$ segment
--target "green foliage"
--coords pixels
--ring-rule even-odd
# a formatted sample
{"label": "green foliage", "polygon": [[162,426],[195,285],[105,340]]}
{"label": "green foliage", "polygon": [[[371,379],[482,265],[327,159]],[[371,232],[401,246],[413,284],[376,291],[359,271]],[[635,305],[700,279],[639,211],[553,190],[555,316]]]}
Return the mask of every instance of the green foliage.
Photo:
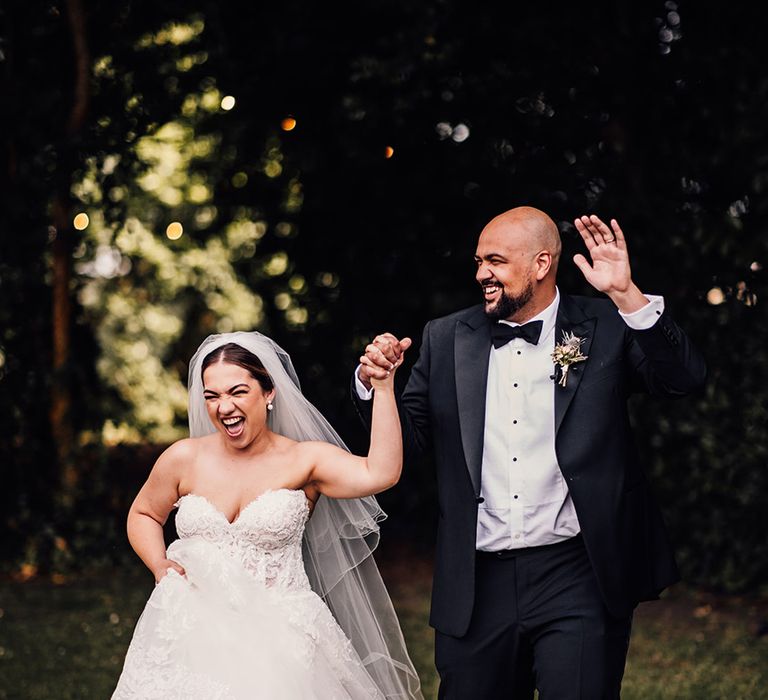
{"label": "green foliage", "polygon": [[[4,557],[23,555],[25,543],[72,539],[72,525],[56,512],[57,467],[51,456],[46,399],[51,380],[48,204],[55,180],[65,179],[76,207],[88,212],[91,223],[74,244],[77,321],[69,378],[77,389],[74,414],[82,443],[172,439],[184,430],[183,387],[187,358],[207,332],[259,326],[291,351],[305,390],[357,450],[366,446],[347,398],[349,373],[368,338],[384,329],[418,338],[425,320],[477,301],[471,256],[477,234],[488,217],[519,203],[541,206],[561,224],[565,248],[560,284],[566,291],[590,293],[569,258],[581,245],[569,221],[585,211],[618,218],[627,233],[635,277],[643,290],[664,294],[669,308],[707,354],[711,378],[705,394],[672,405],[640,400],[633,405],[639,448],[666,512],[687,578],[725,589],[759,587],[768,581],[762,519],[766,495],[768,328],[764,314],[768,167],[766,50],[758,9],[738,0],[725,10],[704,4],[565,3],[546,7],[488,6],[481,12],[468,1],[242,5],[198,0],[194,2],[89,4],[88,37],[92,62],[92,94],[86,127],[73,145],[65,140],[60,116],[71,104],[71,42],[62,8],[41,3],[16,4],[2,15],[11,99],[2,103],[4,161],[15,193],[0,211],[0,419],[5,427],[0,446],[10,465],[2,509],[13,534]],[[434,515],[428,465],[416,474],[414,465],[399,488],[381,497],[393,524]],[[181,239],[168,240],[165,228],[174,220],[184,225]],[[83,481],[82,503],[96,501]],[[280,125],[288,116],[296,120],[290,132]]]}
{"label": "green foliage", "polygon": [[[768,392],[766,385],[768,370],[764,347],[765,335],[754,326],[759,323],[757,309],[732,298],[708,314],[709,325],[689,319],[686,324],[699,330],[698,344],[707,355],[709,377],[705,392],[693,399],[663,406],[649,400],[639,401],[635,411],[641,453],[664,505],[666,518],[678,550],[680,564],[687,580],[721,590],[739,591],[758,588],[768,582],[768,543],[760,525],[765,509],[768,489]],[[767,290],[762,286],[755,287],[762,297]]]}

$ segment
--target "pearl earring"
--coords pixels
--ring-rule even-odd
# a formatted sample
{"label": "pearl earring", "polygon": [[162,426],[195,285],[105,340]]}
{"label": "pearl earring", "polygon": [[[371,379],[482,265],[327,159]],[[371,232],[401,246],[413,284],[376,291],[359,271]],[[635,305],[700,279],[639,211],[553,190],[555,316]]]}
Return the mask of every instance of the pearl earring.
{"label": "pearl earring", "polygon": [[274,408],[274,406],[271,400],[267,402],[267,409],[268,411],[272,411]]}

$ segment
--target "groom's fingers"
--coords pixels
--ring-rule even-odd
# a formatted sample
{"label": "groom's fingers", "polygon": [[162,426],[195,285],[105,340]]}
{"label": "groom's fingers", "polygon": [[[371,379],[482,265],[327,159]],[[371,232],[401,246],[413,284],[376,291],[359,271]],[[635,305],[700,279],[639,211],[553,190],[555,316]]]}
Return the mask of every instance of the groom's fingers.
{"label": "groom's fingers", "polygon": [[379,335],[374,339],[373,343],[383,354],[389,361],[393,364],[399,360],[403,350],[399,341],[395,336],[390,333],[386,333]]}
{"label": "groom's fingers", "polygon": [[370,380],[371,378],[378,379],[385,379],[390,374],[389,370],[374,363],[367,355],[360,356],[360,363],[363,367],[365,372],[365,378]]}
{"label": "groom's fingers", "polygon": [[592,271],[592,267],[587,260],[582,254],[577,254],[573,256],[573,261],[576,265],[581,271],[588,280]]}
{"label": "groom's fingers", "polygon": [[394,363],[394,367],[399,367],[404,360],[404,355],[406,351],[412,346],[412,341],[409,337],[405,337],[399,341],[399,345],[400,353],[399,357]]}
{"label": "groom's fingers", "polygon": [[586,226],[596,243],[600,244],[605,242],[605,238],[603,230],[604,224],[596,215],[591,215],[588,217],[582,217]]}
{"label": "groom's fingers", "polygon": [[596,242],[592,234],[588,228],[589,220],[588,216],[582,216],[574,220],[575,226],[585,243],[588,250],[590,251],[596,246]]}
{"label": "groom's fingers", "polygon": [[365,347],[365,356],[370,360],[372,364],[385,370],[390,370],[397,358],[391,360],[378,345],[372,343]]}
{"label": "groom's fingers", "polygon": [[619,248],[626,250],[626,241],[622,230],[616,219],[611,219],[611,227],[616,237],[616,243]]}
{"label": "groom's fingers", "polygon": [[616,242],[617,237],[613,230],[596,215],[591,215],[590,219],[594,225],[597,232],[599,242],[610,243]]}

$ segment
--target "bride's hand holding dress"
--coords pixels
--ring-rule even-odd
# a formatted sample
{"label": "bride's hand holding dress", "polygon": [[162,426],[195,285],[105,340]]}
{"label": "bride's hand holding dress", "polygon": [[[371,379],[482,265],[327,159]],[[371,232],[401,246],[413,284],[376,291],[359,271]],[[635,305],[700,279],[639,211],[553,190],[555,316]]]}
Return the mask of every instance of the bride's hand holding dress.
{"label": "bride's hand holding dress", "polygon": [[[202,360],[201,382],[195,382],[190,369],[190,408],[192,435],[201,433],[194,421],[196,393],[202,393],[209,425],[205,435],[176,442],[161,455],[133,504],[128,518],[129,541],[158,582],[134,635],[114,698],[286,698],[419,698],[418,680],[398,632],[381,647],[380,630],[393,627],[391,604],[360,534],[350,538],[350,532],[374,533],[377,514],[364,499],[355,511],[356,500],[395,485],[402,469],[402,443],[393,387],[394,369],[377,380],[371,446],[367,457],[351,455],[330,428],[308,429],[291,425],[324,420],[314,409],[302,412],[291,407],[306,401],[300,394],[287,402],[285,396],[296,390],[290,382],[274,382],[266,369],[230,362],[220,353],[219,361]],[[177,506],[176,526],[180,537],[165,551],[162,528],[173,508]],[[384,624],[357,602],[354,579],[366,581],[362,594],[388,621]],[[311,586],[306,572],[311,571],[312,585],[333,606],[337,620]],[[310,541],[303,537],[311,514],[317,512]],[[346,510],[339,510],[331,500],[320,503],[321,496],[344,500]],[[271,375],[280,376],[280,366],[271,365]],[[279,424],[285,434],[270,429]]]}

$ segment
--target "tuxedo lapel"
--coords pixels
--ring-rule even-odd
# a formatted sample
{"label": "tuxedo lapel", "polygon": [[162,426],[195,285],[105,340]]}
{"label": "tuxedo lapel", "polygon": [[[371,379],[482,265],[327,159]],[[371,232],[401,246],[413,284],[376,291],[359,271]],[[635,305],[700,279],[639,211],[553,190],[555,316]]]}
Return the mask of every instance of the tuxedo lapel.
{"label": "tuxedo lapel", "polygon": [[456,325],[454,354],[457,397],[462,445],[472,484],[476,495],[480,494],[481,480],[481,470],[485,424],[485,409],[487,386],[489,357],[491,344],[490,325],[479,306],[476,314],[468,319],[458,321]]}
{"label": "tuxedo lapel", "polygon": [[[555,344],[562,343],[564,333],[570,333],[582,339],[581,353],[589,358],[596,325],[596,318],[587,317],[579,307],[566,295],[562,295],[558,308],[555,331]],[[588,360],[571,365],[565,387],[555,383],[555,429],[556,435],[559,430],[566,413],[581,381],[585,366]],[[562,370],[555,368],[558,379]]]}

